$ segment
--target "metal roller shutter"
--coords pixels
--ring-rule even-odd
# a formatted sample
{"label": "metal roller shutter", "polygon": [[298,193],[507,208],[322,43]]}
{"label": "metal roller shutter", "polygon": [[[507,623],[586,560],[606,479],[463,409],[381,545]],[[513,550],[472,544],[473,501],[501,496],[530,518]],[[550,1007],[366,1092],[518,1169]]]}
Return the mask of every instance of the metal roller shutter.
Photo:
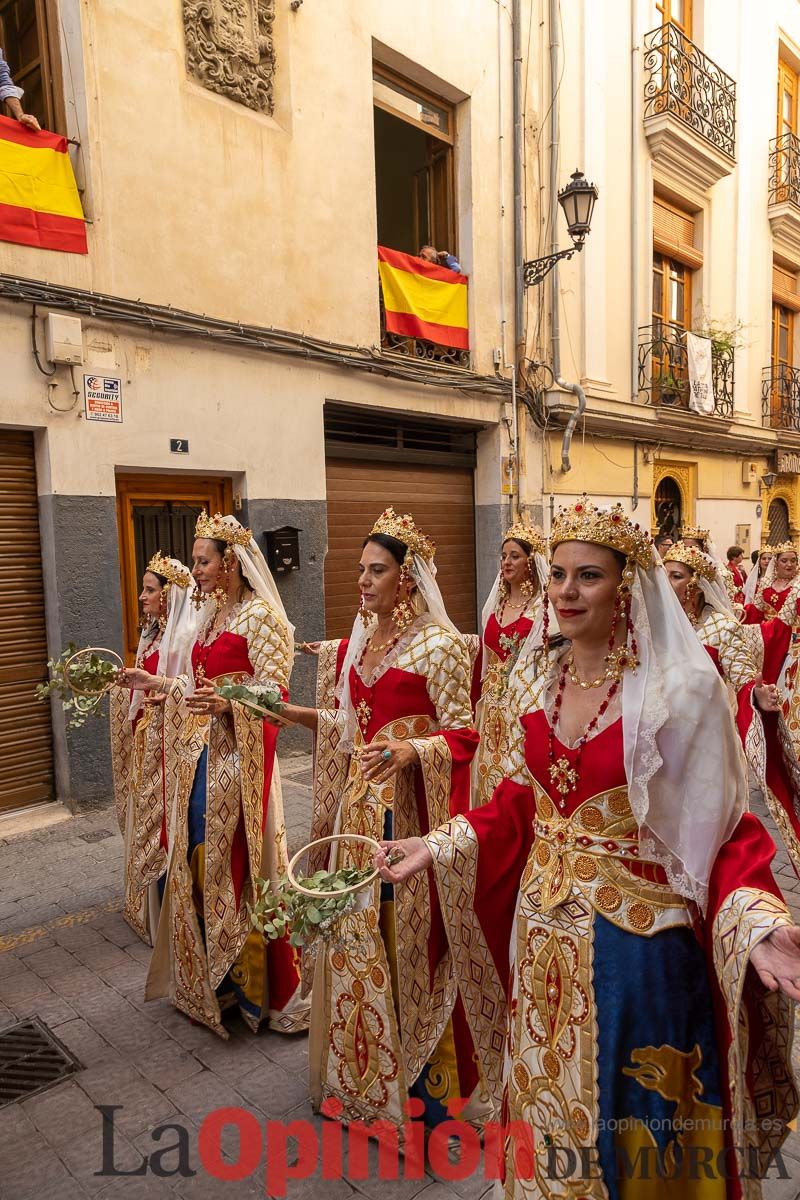
{"label": "metal roller shutter", "polygon": [[364,538],[385,506],[393,505],[398,512],[411,512],[421,529],[436,541],[437,578],[451,619],[463,633],[476,630],[475,524],[473,474],[472,468],[410,463],[366,461],[358,458],[327,458],[328,551],[325,562],[325,594],[327,638],[348,636],[358,604],[357,569]]}
{"label": "metal roller shutter", "polygon": [[0,762],[0,812],[54,799],[52,734],[49,706],[34,698],[35,685],[46,678],[47,646],[33,434],[0,431]]}

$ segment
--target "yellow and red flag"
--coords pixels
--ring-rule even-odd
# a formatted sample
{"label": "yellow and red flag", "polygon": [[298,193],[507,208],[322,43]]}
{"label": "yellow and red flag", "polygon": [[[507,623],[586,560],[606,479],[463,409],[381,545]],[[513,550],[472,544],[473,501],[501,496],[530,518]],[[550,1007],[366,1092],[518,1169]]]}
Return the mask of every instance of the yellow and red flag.
{"label": "yellow and red flag", "polygon": [[424,339],[445,346],[465,350],[469,349],[467,277],[408,254],[378,246],[379,270],[383,294],[387,331],[402,336]]}
{"label": "yellow and red flag", "polygon": [[0,240],[42,248],[82,254],[88,253],[84,216],[67,148],[66,138],[46,131],[36,132],[11,119],[0,117]]}

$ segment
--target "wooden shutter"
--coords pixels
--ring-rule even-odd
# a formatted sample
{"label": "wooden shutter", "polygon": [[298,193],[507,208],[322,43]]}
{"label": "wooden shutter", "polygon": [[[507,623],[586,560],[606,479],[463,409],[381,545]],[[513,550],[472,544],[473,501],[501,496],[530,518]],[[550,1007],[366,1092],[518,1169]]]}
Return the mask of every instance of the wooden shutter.
{"label": "wooden shutter", "polygon": [[52,732],[49,705],[35,698],[35,685],[47,678],[47,653],[44,598],[33,434],[0,431],[0,747],[2,751],[0,777],[0,812],[54,799]]}
{"label": "wooden shutter", "polygon": [[797,274],[783,267],[777,263],[773,262],[772,289],[774,302],[794,311],[800,311],[800,297],[797,286]]}
{"label": "wooden shutter", "polygon": [[363,540],[384,508],[391,504],[400,512],[411,512],[420,528],[437,543],[437,577],[450,618],[463,633],[476,631],[476,587],[473,471],[469,468],[368,461],[336,457],[327,459],[328,550],[325,562],[326,631],[329,639],[349,635],[358,605],[357,571]]}
{"label": "wooden shutter", "polygon": [[703,253],[695,247],[695,220],[691,213],[677,209],[656,195],[653,202],[653,242],[655,250],[681,262],[694,269],[703,265]]}

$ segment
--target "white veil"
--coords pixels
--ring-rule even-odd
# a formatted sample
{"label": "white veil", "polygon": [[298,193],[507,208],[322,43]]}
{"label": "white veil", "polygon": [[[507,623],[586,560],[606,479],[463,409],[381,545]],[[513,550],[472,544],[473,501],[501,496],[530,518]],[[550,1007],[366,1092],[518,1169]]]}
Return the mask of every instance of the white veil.
{"label": "white veil", "polygon": [[[532,556],[539,585],[539,591],[538,596],[532,599],[534,625],[539,627],[539,642],[541,642],[541,620],[542,604],[535,602],[544,596],[549,581],[549,565],[545,556],[539,552],[534,552]],[[486,626],[491,616],[497,609],[502,573],[498,572],[483,608],[481,615],[480,633],[482,638],[485,633]],[[486,651],[482,641],[481,648],[482,658],[481,679],[485,676],[488,667]],[[526,646],[530,637],[530,632],[522,646]]]}
{"label": "white veil", "polygon": [[[188,568],[177,559],[166,559],[177,579],[185,579],[185,584],[168,579],[167,604],[167,622],[160,642],[157,674],[173,678],[190,672],[190,657],[192,647],[201,623],[201,615],[191,603],[191,591],[192,577]],[[128,717],[133,720],[140,709],[145,693],[138,688],[132,693]],[[137,654],[137,661],[146,641],[146,632],[142,633]]]}
{"label": "white veil", "polygon": [[[744,586],[744,605],[752,605],[755,601],[756,591],[758,586],[761,581],[759,578],[759,565],[761,553],[759,557],[753,565],[747,576]],[[765,573],[769,566],[769,562],[765,569]]]}
{"label": "white veil", "polygon": [[[247,546],[231,543],[233,551],[240,565],[242,574],[256,595],[267,603],[280,618],[287,628],[290,640],[294,638],[294,627],[289,620],[276,584],[265,559],[254,538],[252,536]],[[228,527],[233,532],[239,533],[244,529],[233,515],[226,515],[221,518],[221,524]]]}
{"label": "white veil", "polygon": [[[342,746],[344,751],[352,751],[357,723],[354,705],[350,689],[350,669],[359,661],[365,645],[375,628],[376,618],[371,615],[366,626],[357,613],[353,626],[341,671],[335,692],[345,723]],[[428,615],[431,622],[439,625],[461,641],[461,635],[448,616],[441,592],[436,581],[436,567],[433,561],[428,561],[415,552],[410,558],[409,577],[417,586],[420,601],[416,608],[419,616]]]}

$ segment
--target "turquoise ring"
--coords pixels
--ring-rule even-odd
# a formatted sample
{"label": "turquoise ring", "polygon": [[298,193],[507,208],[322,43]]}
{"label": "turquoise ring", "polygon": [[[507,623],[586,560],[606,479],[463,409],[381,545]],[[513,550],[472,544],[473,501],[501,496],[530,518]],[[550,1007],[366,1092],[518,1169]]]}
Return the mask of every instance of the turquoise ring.
{"label": "turquoise ring", "polygon": [[381,756],[383,760],[387,760],[391,759],[392,755],[392,751],[388,748],[383,751]]}

